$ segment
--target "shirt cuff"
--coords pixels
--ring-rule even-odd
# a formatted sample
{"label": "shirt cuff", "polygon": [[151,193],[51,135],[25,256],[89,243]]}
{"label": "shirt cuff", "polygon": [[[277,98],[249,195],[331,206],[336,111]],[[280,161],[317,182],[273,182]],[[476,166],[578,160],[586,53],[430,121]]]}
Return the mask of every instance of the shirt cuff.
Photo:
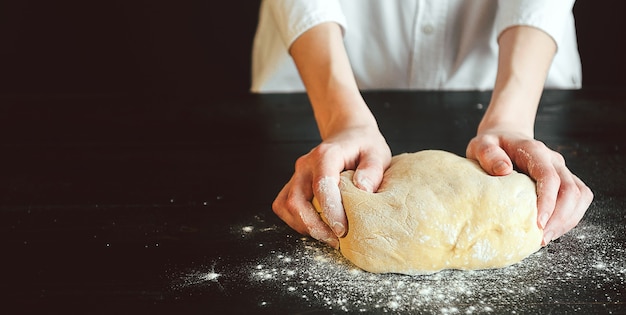
{"label": "shirt cuff", "polygon": [[327,22],[336,22],[341,28],[344,35],[347,27],[346,19],[338,0],[268,0],[271,12],[279,31],[281,37],[286,47],[290,47],[298,37],[311,28],[319,24]]}
{"label": "shirt cuff", "polygon": [[567,23],[573,22],[572,11],[574,0],[500,0],[498,4],[498,9],[495,21],[495,30],[498,37],[509,27],[521,25],[530,26],[540,29],[549,35],[557,45],[557,49],[561,44],[567,28]]}

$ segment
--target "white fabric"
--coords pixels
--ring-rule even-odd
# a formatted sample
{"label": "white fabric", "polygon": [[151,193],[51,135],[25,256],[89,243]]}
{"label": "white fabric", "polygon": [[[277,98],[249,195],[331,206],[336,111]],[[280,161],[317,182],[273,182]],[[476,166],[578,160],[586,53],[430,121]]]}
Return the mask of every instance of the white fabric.
{"label": "white fabric", "polygon": [[497,37],[506,28],[516,25],[528,25],[542,30],[554,39],[558,46],[545,86],[549,88],[575,89],[581,87],[582,75],[572,11],[574,0],[348,0],[264,0],[261,5],[258,25],[253,47],[252,92],[302,92],[304,88],[294,63],[288,53],[288,48],[302,33],[314,26],[324,22],[337,22],[344,32],[344,41],[355,76],[360,89],[470,90],[489,90],[493,88],[497,67]]}

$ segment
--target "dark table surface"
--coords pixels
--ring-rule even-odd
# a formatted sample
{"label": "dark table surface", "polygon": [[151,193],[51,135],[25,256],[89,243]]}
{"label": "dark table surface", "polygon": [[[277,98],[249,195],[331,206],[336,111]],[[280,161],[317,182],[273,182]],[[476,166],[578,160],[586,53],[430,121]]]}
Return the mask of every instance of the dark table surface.
{"label": "dark table surface", "polygon": [[[626,137],[626,91],[597,89],[577,91],[545,91],[537,118],[536,137],[564,155],[570,168],[592,188],[596,197],[581,223],[571,232],[520,263],[504,269],[480,271],[446,271],[426,276],[378,275],[358,271],[332,250],[291,230],[271,212],[271,201],[291,175],[295,159],[317,145],[319,138],[305,94],[231,96],[213,100],[195,100],[81,95],[0,97],[0,246],[2,250],[1,313],[202,313],[306,313],[381,312],[465,314],[476,313],[626,313]],[[462,155],[489,101],[489,92],[367,92],[365,96],[395,154],[430,149],[442,149]]]}

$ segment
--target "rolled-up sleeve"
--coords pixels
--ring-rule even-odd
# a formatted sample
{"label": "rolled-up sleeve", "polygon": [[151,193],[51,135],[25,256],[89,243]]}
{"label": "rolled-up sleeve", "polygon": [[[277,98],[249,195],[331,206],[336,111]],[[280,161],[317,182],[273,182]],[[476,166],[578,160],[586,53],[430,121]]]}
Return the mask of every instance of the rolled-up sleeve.
{"label": "rolled-up sleeve", "polygon": [[571,20],[572,10],[575,0],[499,0],[498,7],[495,23],[495,30],[499,36],[504,30],[510,27],[520,25],[532,26],[541,30],[550,35],[559,48],[564,39],[566,31],[569,28],[567,23]]}
{"label": "rolled-up sleeve", "polygon": [[309,29],[319,24],[326,22],[335,22],[340,25],[344,34],[347,26],[345,15],[343,13],[339,0],[266,0],[270,12],[273,17],[279,33],[286,47],[290,47],[293,42],[303,33]]}

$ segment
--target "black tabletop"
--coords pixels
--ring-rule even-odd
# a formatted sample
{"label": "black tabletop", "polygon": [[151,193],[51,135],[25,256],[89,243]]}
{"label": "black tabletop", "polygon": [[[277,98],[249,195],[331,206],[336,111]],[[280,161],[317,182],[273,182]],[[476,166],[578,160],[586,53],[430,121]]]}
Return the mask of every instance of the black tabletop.
{"label": "black tabletop", "polygon": [[[100,95],[18,96],[0,98],[0,242],[4,275],[0,283],[3,313],[146,313],[386,313],[582,313],[626,313],[626,138],[626,91],[597,89],[577,91],[545,91],[537,117],[536,137],[564,155],[569,167],[593,189],[596,198],[580,224],[569,233],[518,264],[503,269],[479,271],[445,271],[425,276],[384,275],[362,272],[341,258],[337,252],[290,229],[271,212],[271,201],[291,175],[296,158],[312,149],[320,140],[305,94],[237,95],[217,99],[170,99]],[[364,94],[394,154],[438,148],[462,155],[488,103],[489,92],[368,92]]]}

